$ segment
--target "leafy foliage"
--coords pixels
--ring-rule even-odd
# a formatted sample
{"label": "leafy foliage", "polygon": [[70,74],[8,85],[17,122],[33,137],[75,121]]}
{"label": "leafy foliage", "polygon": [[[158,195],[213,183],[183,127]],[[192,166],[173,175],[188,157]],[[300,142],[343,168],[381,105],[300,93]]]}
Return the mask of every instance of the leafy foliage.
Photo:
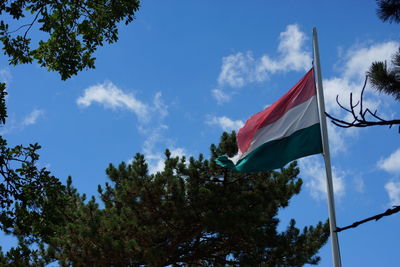
{"label": "leafy foliage", "polygon": [[[80,0],[76,1],[60,0],[39,1],[29,0],[15,0],[11,1],[0,1],[0,14],[7,13],[13,22],[8,24],[6,20],[0,20],[0,39],[3,44],[3,51],[10,59],[12,65],[31,63],[34,59],[43,67],[47,67],[48,70],[59,72],[64,81],[85,68],[94,68],[95,59],[93,55],[98,46],[102,46],[104,42],[112,43],[118,40],[118,23],[123,22],[128,25],[134,18],[134,13],[139,9],[140,0]],[[48,40],[40,40],[36,46],[32,46],[32,39],[28,37],[30,31],[38,23],[39,30],[48,36]],[[18,27],[16,22],[29,20],[29,22]],[[11,29],[10,25],[16,28]]]}
{"label": "leafy foliage", "polygon": [[287,207],[292,196],[300,192],[302,181],[298,178],[299,170],[294,162],[287,168],[276,171],[252,174],[233,173],[215,164],[214,160],[218,155],[236,152],[235,133],[229,134],[224,133],[219,147],[211,145],[211,159],[206,161],[201,154],[197,159],[191,158],[187,161],[185,157],[172,157],[167,149],[164,171],[150,175],[143,155],[137,153],[131,164],[122,163],[117,167],[110,165],[106,171],[111,183],[99,188],[102,205],[97,204],[94,198],[86,202],[85,197],[78,194],[69,181],[67,191],[70,198],[69,205],[64,208],[66,224],[56,225],[53,230],[55,235],[46,240],[46,249],[41,252],[46,261],[57,260],[61,266],[168,266],[185,266],[189,265],[206,266],[242,265],[247,266],[301,266],[307,263],[317,264],[320,258],[315,255],[325,243],[329,235],[328,223],[319,223],[315,226],[305,227],[301,232],[292,220],[285,231],[277,232],[279,221],[277,217],[279,209]]}
{"label": "leafy foliage", "polygon": [[[52,233],[49,227],[61,221],[60,212],[66,201],[64,194],[65,187],[59,181],[56,177],[50,175],[50,172],[43,168],[38,168],[37,163],[39,156],[37,152],[41,147],[37,144],[32,144],[26,147],[21,145],[13,147],[8,147],[7,141],[0,135],[0,230],[8,234],[12,234],[19,237],[19,246],[11,250],[7,253],[8,263],[12,263],[18,266],[26,266],[23,262],[31,261],[35,256],[35,252],[29,249],[29,245],[38,240],[42,240]],[[5,101],[6,92],[4,83],[0,83],[0,121],[4,123],[7,116]],[[4,263],[6,257],[0,252],[0,263]]]}
{"label": "leafy foliage", "polygon": [[4,126],[7,116],[7,112],[5,100],[7,94],[6,89],[6,84],[4,83],[0,83],[0,124],[3,124]]}
{"label": "leafy foliage", "polygon": [[[64,81],[84,69],[94,68],[95,59],[93,55],[97,48],[105,43],[112,43],[118,40],[118,24],[122,22],[129,24],[134,18],[134,14],[139,8],[140,0],[82,0],[74,1],[60,0],[54,1],[12,0],[10,1],[0,1],[0,13],[3,17],[0,21],[0,39],[3,51],[9,58],[9,62],[13,65],[31,63],[36,60],[42,67],[46,67],[50,71],[57,71],[61,76]],[[13,147],[9,147],[6,140],[1,135],[0,140],[0,230],[18,237],[18,246],[12,249],[5,254],[0,251],[0,264],[10,266],[45,266],[48,262],[42,256],[48,237],[54,234],[54,228],[64,224],[64,208],[70,199],[65,187],[45,169],[37,167],[39,144],[34,144],[27,146],[20,145]],[[4,83],[0,83],[0,124],[5,124],[7,115],[5,102],[6,92]],[[31,29],[39,30],[32,35],[39,39],[37,43],[31,37]]]}

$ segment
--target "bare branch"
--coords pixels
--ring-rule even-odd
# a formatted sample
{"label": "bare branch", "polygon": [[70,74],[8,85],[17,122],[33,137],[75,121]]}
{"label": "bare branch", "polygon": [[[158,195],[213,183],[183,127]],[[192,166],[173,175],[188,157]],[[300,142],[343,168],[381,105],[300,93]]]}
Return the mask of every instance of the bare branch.
{"label": "bare branch", "polygon": [[394,206],[394,208],[390,209],[388,209],[383,213],[378,214],[374,216],[370,217],[360,221],[355,222],[352,224],[348,226],[342,228],[338,227],[337,228],[336,232],[340,232],[351,228],[354,228],[360,225],[369,221],[373,220],[377,221],[383,217],[392,215],[400,211],[400,206]]}
{"label": "bare branch", "polygon": [[365,116],[364,118],[365,113],[363,111],[363,97],[365,89],[367,84],[368,78],[368,76],[366,76],[363,87],[361,92],[360,101],[360,114],[363,120],[365,120]]}
{"label": "bare branch", "polygon": [[337,103],[340,107],[348,112],[350,112],[352,111],[348,109],[342,105],[341,104],[338,99],[339,95],[336,96],[336,101]]}
{"label": "bare branch", "polygon": [[[390,129],[394,125],[399,125],[399,134],[400,132],[400,120],[386,120],[377,115],[377,109],[374,113],[368,108],[364,108],[363,103],[364,99],[364,94],[368,79],[367,75],[360,95],[360,99],[357,103],[353,104],[353,93],[350,93],[349,106],[350,107],[346,107],[340,103],[337,94],[336,101],[339,107],[348,113],[350,113],[353,118],[353,121],[346,121],[335,117],[325,112],[326,116],[330,119],[333,124],[339,127],[344,128],[359,127],[357,128],[365,127],[381,125],[387,125]],[[356,112],[355,109],[360,104],[360,108],[359,112]],[[367,115],[371,116],[373,120],[368,120]]]}
{"label": "bare branch", "polygon": [[21,29],[25,27],[27,27],[31,25],[32,24],[26,24],[22,25],[15,30],[7,32],[8,34],[12,34],[19,31]]}
{"label": "bare branch", "polygon": [[28,33],[37,20],[42,10],[42,7],[36,14],[34,18],[31,23],[26,24],[22,25],[15,30],[7,32],[7,34],[12,34],[17,32],[23,28],[28,27],[28,28],[25,32],[23,37],[25,40]]}
{"label": "bare branch", "polygon": [[25,40],[28,33],[38,18],[40,13],[42,12],[42,7],[37,13],[34,19],[31,23],[26,31],[25,31],[23,39],[24,38]]}

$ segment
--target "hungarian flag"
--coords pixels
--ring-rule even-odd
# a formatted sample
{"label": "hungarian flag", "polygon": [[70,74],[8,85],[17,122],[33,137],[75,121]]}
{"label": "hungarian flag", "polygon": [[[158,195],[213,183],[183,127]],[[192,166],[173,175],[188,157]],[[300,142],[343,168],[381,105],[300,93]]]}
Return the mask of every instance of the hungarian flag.
{"label": "hungarian flag", "polygon": [[238,155],[233,158],[228,158],[226,155],[218,157],[216,161],[219,165],[241,172],[254,172],[271,170],[282,167],[291,161],[308,155],[317,154],[322,152],[322,143],[318,108],[316,90],[314,78],[314,71],[312,68],[294,87],[276,102],[262,111],[252,116],[247,120],[245,125],[239,130],[237,135]]}

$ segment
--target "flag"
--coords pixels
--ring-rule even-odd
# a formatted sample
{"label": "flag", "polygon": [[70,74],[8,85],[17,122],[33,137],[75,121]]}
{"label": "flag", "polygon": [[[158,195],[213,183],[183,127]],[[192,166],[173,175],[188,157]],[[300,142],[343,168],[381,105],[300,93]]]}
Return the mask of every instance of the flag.
{"label": "flag", "polygon": [[245,125],[238,131],[237,135],[238,155],[233,158],[229,158],[225,155],[217,158],[216,162],[220,165],[239,172],[254,172],[271,170],[282,167],[291,161],[308,155],[317,154],[322,152],[322,142],[316,90],[314,78],[314,72],[313,67],[295,86],[276,102],[262,111],[252,116],[247,120]]}

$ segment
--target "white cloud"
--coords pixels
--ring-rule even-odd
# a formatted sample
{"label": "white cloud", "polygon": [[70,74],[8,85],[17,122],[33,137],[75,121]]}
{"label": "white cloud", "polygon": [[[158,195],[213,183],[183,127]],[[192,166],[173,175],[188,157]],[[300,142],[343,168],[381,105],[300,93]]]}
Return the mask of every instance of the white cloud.
{"label": "white cloud", "polygon": [[[397,42],[390,41],[387,42],[375,44],[365,47],[351,48],[346,54],[343,59],[345,62],[342,67],[343,71],[341,73],[340,77],[334,77],[324,81],[324,90],[329,92],[324,94],[329,96],[325,101],[335,103],[336,95],[338,95],[347,99],[350,93],[353,92],[357,94],[361,93],[362,88],[366,74],[372,62],[379,61],[386,61],[389,63],[393,54],[397,51],[400,44]],[[372,104],[376,101],[370,101],[369,105]],[[327,110],[331,112],[333,110]]]}
{"label": "white cloud", "polygon": [[212,92],[213,97],[217,100],[218,104],[222,104],[230,101],[231,99],[231,95],[229,93],[225,93],[223,90],[217,89],[213,89]]}
{"label": "white cloud", "polygon": [[5,125],[1,124],[0,127],[0,135],[5,135],[9,134],[13,132],[17,129],[21,129],[21,127],[17,127],[17,126],[14,119],[12,118],[8,118],[7,123]]}
{"label": "white cloud", "polygon": [[15,116],[12,116],[7,119],[7,123],[6,124],[1,126],[0,129],[0,133],[1,135],[5,135],[24,130],[27,127],[36,124],[39,118],[42,117],[45,112],[44,110],[40,109],[33,109],[32,111],[21,120],[20,121],[15,119]]}
{"label": "white cloud", "polygon": [[[217,99],[218,103],[222,103],[229,102],[233,93],[237,92],[238,88],[242,87],[250,83],[255,83],[264,82],[271,74],[282,71],[305,71],[311,67],[311,53],[304,49],[304,44],[307,39],[306,34],[300,30],[298,25],[295,24],[287,26],[285,31],[280,33],[278,49],[278,57],[272,58],[268,55],[263,55],[259,58],[254,57],[252,51],[240,52],[223,58],[222,61],[221,71],[218,77],[218,83],[219,89],[212,90],[213,97]],[[336,115],[344,115],[336,103],[336,96],[338,95],[343,104],[347,104],[348,99],[351,92],[357,94],[353,97],[358,97],[362,87],[365,77],[367,71],[372,62],[385,60],[390,64],[392,55],[398,50],[399,42],[389,41],[364,46],[358,45],[351,48],[341,53],[342,55],[338,65],[341,70],[339,75],[323,80],[326,106],[326,110],[330,113]],[[364,103],[371,110],[375,110],[382,104],[375,93],[367,88],[365,96]]]}
{"label": "white cloud", "polygon": [[149,173],[154,174],[160,171],[163,171],[165,164],[164,165],[165,157],[164,152],[167,147],[173,147],[170,150],[172,157],[181,156],[187,154],[185,148],[174,147],[170,138],[165,137],[165,133],[168,129],[167,125],[162,122],[164,118],[160,115],[158,118],[158,122],[156,122],[155,126],[149,127],[148,125],[142,126],[144,125],[139,126],[138,131],[144,136],[146,136],[142,146],[142,151],[148,164]]}
{"label": "white cloud", "polygon": [[400,174],[400,148],[399,148],[386,158],[379,160],[377,165],[378,165],[379,168],[386,171],[390,173],[399,174]]}
{"label": "white cloud", "polygon": [[161,118],[165,118],[168,114],[168,106],[163,102],[162,98],[162,94],[161,92],[157,92],[154,98],[153,103],[154,107],[153,110],[159,113],[161,117]]}
{"label": "white cloud", "polygon": [[[314,156],[300,159],[299,164],[302,176],[306,186],[310,191],[311,196],[315,199],[326,199],[327,193],[326,176],[325,167],[319,159]],[[334,167],[332,169],[332,177],[334,193],[334,196],[339,198],[345,194],[345,185],[344,180],[346,173]]]}
{"label": "white cloud", "polygon": [[390,202],[390,203],[392,206],[396,205],[400,205],[400,182],[397,182],[391,181],[386,184],[385,183],[385,188],[389,196]]}
{"label": "white cloud", "polygon": [[11,82],[12,78],[12,76],[10,70],[7,68],[3,69],[0,69],[0,82],[2,82],[7,83],[7,84]]}
{"label": "white cloud", "polygon": [[[105,108],[114,109],[124,109],[134,113],[139,118],[139,123],[137,128],[140,134],[145,137],[142,148],[143,153],[149,166],[149,173],[155,173],[164,169],[164,155],[161,147],[167,144],[172,143],[170,139],[165,137],[165,132],[169,127],[164,123],[164,119],[169,115],[168,107],[163,100],[161,92],[157,92],[154,97],[152,103],[148,104],[139,100],[129,93],[124,92],[111,82],[104,82],[104,83],[91,86],[84,90],[83,96],[79,97],[76,102],[80,107],[88,107],[93,103],[99,103]],[[172,156],[183,155],[185,151],[183,148],[175,148],[171,150]]]}
{"label": "white cloud", "polygon": [[229,90],[226,88],[240,88],[250,83],[258,83],[263,82],[268,79],[269,75],[279,71],[283,72],[292,71],[305,71],[311,67],[311,53],[307,51],[303,48],[306,37],[304,33],[300,31],[298,25],[288,25],[285,31],[280,34],[278,49],[278,57],[274,59],[267,55],[263,55],[259,58],[255,58],[252,51],[243,52],[239,52],[235,54],[224,57],[223,56],[221,70],[217,80],[220,89],[216,89],[212,90],[212,95],[216,98],[219,103],[229,102],[231,98],[231,94],[236,90]]}
{"label": "white cloud", "polygon": [[335,77],[323,80],[324,95],[325,101],[325,107],[326,111],[332,114],[340,114],[341,110],[337,104],[336,97],[339,96],[339,101],[343,103],[343,104],[347,104],[347,100],[351,92],[357,92],[362,88],[357,87],[361,84],[356,84],[352,83],[347,79],[340,77]]}
{"label": "white cloud", "polygon": [[139,132],[144,136],[146,136],[144,143],[143,141],[142,151],[148,164],[149,172],[150,174],[154,174],[160,171],[164,170],[164,165],[165,157],[164,153],[167,146],[174,147],[170,150],[172,157],[181,156],[187,154],[185,148],[175,147],[171,144],[173,143],[169,138],[165,137],[165,132],[169,127],[162,122],[163,117],[160,116],[159,121],[155,124],[157,125],[152,127],[146,126],[139,126]]}
{"label": "white cloud", "polygon": [[311,66],[312,61],[311,57],[311,53],[303,49],[304,42],[308,39],[307,38],[304,32],[300,31],[299,26],[295,24],[286,26],[286,31],[280,34],[280,42],[278,47],[278,51],[281,57],[276,60],[271,59],[266,55],[264,55],[261,60],[260,69],[264,69],[272,73],[279,71],[288,71],[292,70],[297,71],[307,71]]}
{"label": "white cloud", "polygon": [[364,193],[365,189],[365,185],[364,180],[360,177],[355,177],[354,180],[355,190],[360,193]]}
{"label": "white cloud", "polygon": [[143,153],[147,162],[149,166],[149,173],[155,173],[162,170],[164,165],[162,155],[162,153],[158,150],[156,148],[157,143],[162,143],[163,133],[164,129],[165,130],[169,128],[165,125],[162,124],[157,127],[149,129],[145,129],[141,128],[140,130],[142,134],[148,136],[143,143],[143,148],[142,146]]}
{"label": "white cloud", "polygon": [[[345,52],[341,62],[343,63],[337,66],[343,70],[336,76],[323,80],[326,111],[335,117],[348,121],[353,121],[352,115],[339,107],[336,101],[338,95],[339,102],[344,106],[349,107],[350,94],[353,93],[353,105],[359,100],[360,94],[363,86],[366,73],[372,62],[386,60],[390,61],[391,57],[398,49],[399,43],[390,41],[388,42],[380,43],[362,47],[354,47]],[[330,123],[329,129],[330,139],[333,154],[347,150],[346,144],[353,143],[348,140],[357,138],[358,130],[354,128],[344,129],[340,129]],[[368,108],[372,111],[378,110],[378,114],[384,114],[388,112],[382,100],[382,96],[377,94],[375,90],[371,89],[367,84],[363,102],[364,109]],[[360,106],[355,107],[355,113],[358,114]]]}
{"label": "white cloud", "polygon": [[183,148],[175,148],[170,150],[171,153],[171,157],[182,157],[186,155],[187,155],[187,153],[185,149]]}
{"label": "white cloud", "polygon": [[156,127],[153,127],[149,128],[139,127],[139,130],[141,134],[146,136],[146,139],[143,144],[143,150],[145,154],[151,154],[151,151],[153,151],[158,141],[159,142],[163,142],[161,139],[163,135],[163,131],[167,130],[168,126],[164,124],[160,124]]}
{"label": "white cloud", "polygon": [[227,85],[231,87],[243,87],[247,83],[252,81],[254,72],[256,69],[256,64],[251,51],[244,54],[240,52],[234,55],[230,55],[222,59],[222,64],[221,71],[218,78],[218,83],[221,87]]}
{"label": "white cloud", "polygon": [[210,125],[216,125],[220,127],[223,131],[228,131],[226,132],[232,131],[236,131],[244,125],[243,121],[239,120],[233,120],[225,116],[220,117],[212,116],[207,116],[206,123]]}
{"label": "white cloud", "polygon": [[[149,172],[150,174],[154,174],[158,172],[162,172],[164,170],[165,164],[165,155],[161,153],[154,153],[150,154],[145,154],[145,157],[148,163],[149,167]],[[186,155],[186,150],[183,148],[181,148],[177,147],[179,148],[174,148],[170,150],[171,154],[171,157],[181,157]]]}
{"label": "white cloud", "polygon": [[[289,25],[286,29],[280,36],[280,43],[278,47],[278,51],[281,55],[280,59],[274,60],[265,55],[259,59],[255,59],[251,52],[243,53],[239,53],[227,57],[223,59],[223,63],[218,81],[221,89],[216,89],[212,91],[213,95],[220,104],[231,101],[231,97],[236,91],[235,87],[239,87],[251,82],[259,82],[265,80],[269,74],[282,70],[304,70],[308,68],[310,61],[309,55],[302,50],[303,43],[306,38],[303,32],[300,31],[297,25]],[[392,55],[397,51],[399,43],[390,41],[381,43],[371,44],[367,46],[361,46],[353,47],[342,53],[343,55],[337,66],[341,70],[338,75],[323,80],[326,112],[334,116],[349,121],[353,119],[351,115],[343,110],[337,105],[336,98],[338,95],[340,103],[346,106],[349,104],[349,98],[351,93],[353,93],[354,104],[359,98],[364,81],[366,72],[372,62],[384,60],[390,61]],[[353,143],[351,139],[358,138],[359,129],[352,128],[348,129],[339,128],[328,122],[329,137],[331,152],[334,155],[347,151],[347,145]],[[368,107],[372,111],[378,110],[378,114],[383,115],[394,116],[388,108],[390,105],[387,101],[382,101],[382,95],[379,95],[367,85],[363,103],[364,107]],[[354,111],[359,113],[359,106]],[[234,88],[226,88],[230,86]]]}
{"label": "white cloud", "polygon": [[107,82],[91,86],[84,90],[84,95],[78,98],[77,103],[79,106],[86,107],[90,106],[92,103],[96,102],[103,105],[106,108],[116,109],[117,108],[126,109],[134,113],[141,121],[145,121],[149,120],[150,113],[148,105],[135,98],[132,94],[126,93],[120,89],[111,82]]}
{"label": "white cloud", "polygon": [[365,73],[370,66],[372,62],[386,60],[388,64],[390,64],[392,55],[398,50],[399,42],[389,41],[382,43],[374,44],[368,47],[354,48],[350,49],[347,53],[346,57],[346,61],[345,67],[343,72],[345,79],[350,79],[354,78],[362,81],[365,77]]}
{"label": "white cloud", "polygon": [[157,157],[153,156],[153,158],[149,158],[148,154],[146,157],[145,155],[145,157],[148,162],[149,166],[149,174],[155,174],[158,172],[162,172],[164,169],[165,165],[164,160],[161,155],[162,154],[157,154]]}
{"label": "white cloud", "polygon": [[[326,109],[329,113],[337,114],[340,113],[340,109],[336,103],[336,96],[339,95],[339,100],[344,104],[348,104],[349,95],[352,92],[356,95],[352,96],[358,98],[362,88],[366,74],[366,73],[372,62],[377,61],[382,61],[387,60],[389,63],[393,54],[397,51],[400,44],[396,42],[389,41],[387,42],[375,44],[365,47],[351,48],[341,60],[345,62],[339,66],[343,71],[338,76],[323,80]],[[364,101],[364,106],[368,106],[372,110],[378,108],[380,101],[377,102],[377,94],[373,95],[374,90],[365,90],[368,92]]]}
{"label": "white cloud", "polygon": [[[329,147],[332,155],[336,155],[341,152],[344,152],[346,149],[345,143],[344,136],[347,133],[344,133],[344,129],[342,129],[330,123],[327,124],[328,132]],[[347,129],[345,129],[345,130],[349,130]]]}
{"label": "white cloud", "polygon": [[[165,167],[165,155],[160,153],[159,153],[155,155],[151,155],[152,159],[150,160],[149,169],[149,173],[152,174],[163,171]],[[173,158],[176,157],[181,157],[186,155],[186,152],[184,148],[175,148],[170,150],[172,159]],[[147,155],[146,158],[149,158]]]}
{"label": "white cloud", "polygon": [[40,109],[34,109],[32,112],[25,117],[21,124],[23,127],[26,126],[32,125],[36,123],[39,117],[43,115],[44,113],[44,111]]}

